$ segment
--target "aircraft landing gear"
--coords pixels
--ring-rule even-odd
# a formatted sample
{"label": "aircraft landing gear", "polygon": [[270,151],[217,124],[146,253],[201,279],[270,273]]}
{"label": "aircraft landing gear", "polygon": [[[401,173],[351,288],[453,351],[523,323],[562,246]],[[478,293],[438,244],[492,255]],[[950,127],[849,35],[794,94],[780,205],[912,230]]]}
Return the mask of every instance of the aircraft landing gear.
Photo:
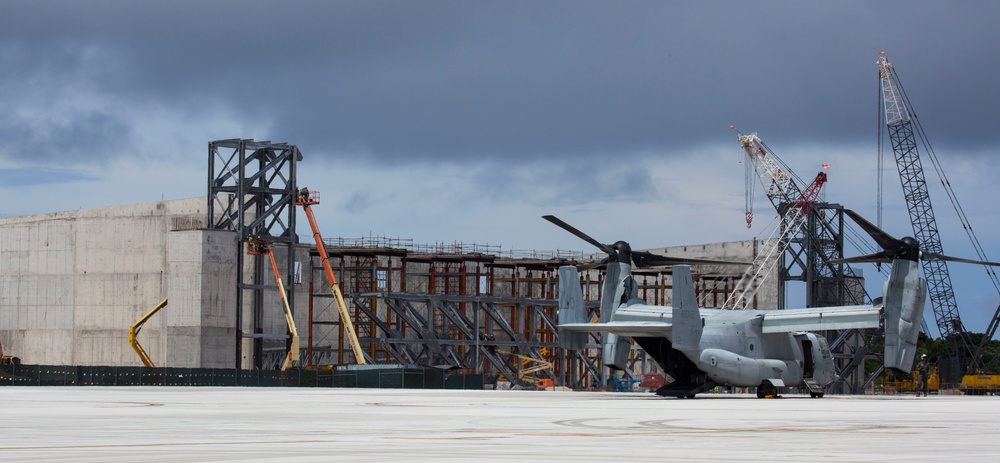
{"label": "aircraft landing gear", "polygon": [[757,398],[777,397],[778,393],[777,389],[769,380],[764,380],[757,388]]}

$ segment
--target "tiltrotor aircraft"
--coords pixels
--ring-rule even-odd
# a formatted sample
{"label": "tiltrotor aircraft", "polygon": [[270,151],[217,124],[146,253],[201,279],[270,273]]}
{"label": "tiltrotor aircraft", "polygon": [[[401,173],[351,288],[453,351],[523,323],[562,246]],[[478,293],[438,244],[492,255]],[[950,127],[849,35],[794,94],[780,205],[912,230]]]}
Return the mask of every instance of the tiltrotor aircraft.
{"label": "tiltrotor aircraft", "polygon": [[[784,310],[737,310],[699,307],[689,265],[681,264],[702,263],[734,263],[697,259],[673,258],[631,249],[624,240],[606,246],[554,216],[542,217],[608,253],[607,265],[599,323],[590,323],[586,312],[577,266],[566,266],[559,268],[559,314],[560,346],[567,349],[582,349],[590,332],[603,332],[603,357],[605,365],[615,369],[625,369],[631,338],[674,380],[656,391],[657,395],[689,398],[718,386],[756,387],[758,397],[775,396],[779,387],[806,387],[813,397],[823,397],[825,387],[836,379],[835,365],[827,340],[812,331],[873,328],[884,328],[884,363],[886,368],[907,374],[911,371],[926,298],[925,281],[919,275],[918,260],[942,260],[1000,266],[1000,263],[976,261],[920,251],[918,242],[912,238],[895,239],[852,211],[844,210],[884,249],[880,253],[839,260],[843,262],[892,262],[891,273],[883,288],[883,296],[870,305],[846,306]],[[649,305],[637,297],[637,285],[631,275],[633,264],[637,267],[673,265],[672,307]]]}

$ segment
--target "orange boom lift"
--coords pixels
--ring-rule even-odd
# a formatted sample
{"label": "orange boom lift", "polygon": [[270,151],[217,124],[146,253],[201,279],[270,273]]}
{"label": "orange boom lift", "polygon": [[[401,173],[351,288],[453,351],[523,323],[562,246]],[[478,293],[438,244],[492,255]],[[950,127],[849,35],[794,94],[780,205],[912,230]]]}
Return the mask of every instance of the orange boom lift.
{"label": "orange boom lift", "polygon": [[251,255],[267,255],[270,261],[281,298],[284,304],[286,321],[288,329],[291,334],[291,344],[285,360],[281,368],[282,371],[286,371],[292,368],[295,362],[299,360],[300,340],[295,325],[278,267],[272,251],[266,241],[252,237],[248,241],[248,249],[247,253]]}
{"label": "orange boom lift", "polygon": [[326,276],[334,296],[339,313],[341,326],[348,337],[357,364],[362,365],[367,363],[351,319],[335,276],[328,259],[323,240],[310,205],[319,204],[319,192],[310,192],[307,188],[303,188],[298,195],[297,204],[302,207],[309,221]]}

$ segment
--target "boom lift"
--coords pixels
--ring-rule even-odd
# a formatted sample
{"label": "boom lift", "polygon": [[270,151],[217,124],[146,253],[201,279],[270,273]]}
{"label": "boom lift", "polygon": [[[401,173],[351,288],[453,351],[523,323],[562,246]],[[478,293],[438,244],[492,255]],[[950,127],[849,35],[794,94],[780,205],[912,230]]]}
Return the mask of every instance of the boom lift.
{"label": "boom lift", "polygon": [[302,206],[310,224],[323,267],[337,306],[340,318],[340,323],[348,337],[357,364],[364,365],[367,361],[354,328],[353,323],[344,301],[343,296],[330,264],[323,240],[316,220],[310,206],[319,204],[319,192],[311,192],[306,188],[302,188],[297,197],[297,205]]}
{"label": "boom lift", "polygon": [[248,249],[247,253],[251,255],[268,255],[281,298],[284,304],[286,321],[291,337],[291,341],[286,358],[281,368],[282,371],[286,371],[292,368],[295,362],[299,360],[300,341],[285,291],[277,264],[272,251],[266,241],[258,238],[251,237],[248,241]]}
{"label": "boom lift", "polygon": [[145,366],[151,368],[155,368],[154,364],[151,360],[138,341],[137,337],[142,327],[151,317],[168,304],[168,299],[165,298],[151,310],[142,317],[134,324],[129,328],[129,344],[136,352]]}

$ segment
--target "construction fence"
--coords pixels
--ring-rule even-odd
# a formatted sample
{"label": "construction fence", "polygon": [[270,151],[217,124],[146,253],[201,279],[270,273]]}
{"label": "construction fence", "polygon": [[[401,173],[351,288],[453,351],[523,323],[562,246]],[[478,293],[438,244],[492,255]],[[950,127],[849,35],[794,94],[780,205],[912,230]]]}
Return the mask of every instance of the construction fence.
{"label": "construction fence", "polygon": [[287,371],[271,370],[244,370],[201,368],[167,368],[88,366],[63,366],[18,364],[0,366],[0,386],[196,386],[267,387],[323,387],[356,388],[433,389],[483,389],[483,375],[465,371],[451,371],[434,368],[380,365],[369,368],[329,369],[295,369]]}

